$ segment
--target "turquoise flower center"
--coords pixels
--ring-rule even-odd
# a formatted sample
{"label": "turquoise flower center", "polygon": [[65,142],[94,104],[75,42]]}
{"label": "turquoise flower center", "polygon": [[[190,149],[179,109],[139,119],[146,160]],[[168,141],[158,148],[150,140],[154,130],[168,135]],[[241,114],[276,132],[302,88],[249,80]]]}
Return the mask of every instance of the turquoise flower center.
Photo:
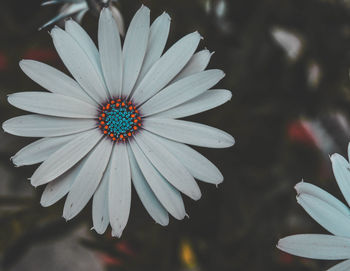
{"label": "turquoise flower center", "polygon": [[117,142],[121,141],[125,142],[128,138],[135,134],[141,126],[141,117],[139,112],[135,106],[129,101],[119,99],[111,100],[102,107],[101,112],[99,116],[99,127],[102,131],[104,135]]}

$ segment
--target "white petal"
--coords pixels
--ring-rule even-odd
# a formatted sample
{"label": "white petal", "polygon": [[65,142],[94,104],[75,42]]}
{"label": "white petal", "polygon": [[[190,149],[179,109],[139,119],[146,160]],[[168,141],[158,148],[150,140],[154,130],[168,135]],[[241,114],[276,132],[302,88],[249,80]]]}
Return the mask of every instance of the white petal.
{"label": "white petal", "polygon": [[277,246],[279,249],[288,253],[298,256],[309,258],[327,260],[337,260],[346,259],[350,258],[350,239],[336,236],[320,234],[301,234],[287,237],[280,240]]}
{"label": "white petal", "polygon": [[345,215],[337,209],[330,205],[327,202],[315,197],[308,194],[300,194],[297,198],[298,203],[300,204],[309,215],[323,227],[331,233],[339,236],[350,237],[350,227],[347,225],[350,225],[350,219],[349,215]]}
{"label": "white petal", "polygon": [[44,138],[36,141],[30,144],[23,148],[14,155],[11,159],[16,166],[20,166],[31,165],[43,162],[45,160],[65,144],[74,139],[77,135],[70,135],[68,136],[54,137],[48,138]]}
{"label": "white petal", "polygon": [[43,63],[32,60],[23,60],[20,62],[20,66],[24,73],[34,81],[44,88],[48,90],[53,93],[59,94],[76,98],[95,105],[97,103],[90,98],[87,94],[80,86],[77,82],[70,77],[56,69],[50,66]]}
{"label": "white petal", "polygon": [[213,54],[208,50],[203,50],[199,52],[195,54],[194,54],[188,63],[180,73],[174,78],[173,82],[175,82],[181,79],[199,72],[204,71],[207,67]]}
{"label": "white petal", "polygon": [[110,158],[111,153],[113,145],[109,139],[105,138],[89,153],[86,161],[79,172],[75,180],[67,197],[64,208],[63,212],[63,216],[66,220],[70,220],[74,217],[84,208],[95,192],[102,178]]}
{"label": "white petal", "polygon": [[8,96],[8,102],[12,105],[23,110],[35,113],[52,116],[72,118],[90,118],[88,119],[96,118],[97,112],[97,108],[90,104],[72,97],[65,96],[58,94],[49,93],[45,92],[22,92],[18,93],[15,93]]}
{"label": "white petal", "polygon": [[128,151],[130,163],[133,184],[138,195],[145,208],[150,215],[155,221],[155,222],[161,224],[159,225],[165,226],[169,224],[169,217],[168,213],[161,204],[151,189],[147,182],[138,165],[134,155],[129,145],[128,146]]}
{"label": "white petal", "polygon": [[178,106],[154,115],[153,117],[162,118],[180,118],[189,116],[203,112],[219,106],[225,103],[231,99],[232,94],[229,90],[219,89],[214,90],[209,90],[198,96],[185,103]]}
{"label": "white petal", "polygon": [[183,68],[188,62],[192,56],[196,49],[198,45],[201,38],[198,32],[194,32],[184,37],[172,46],[151,68],[147,73],[136,89],[132,97],[135,103],[140,104],[147,100],[159,91],[169,83]]}
{"label": "white petal", "polygon": [[117,24],[120,35],[124,36],[125,34],[125,29],[123,17],[121,13],[120,13],[118,9],[113,6],[111,6],[111,10],[113,17],[115,20]]}
{"label": "white petal", "polygon": [[86,54],[94,67],[100,78],[101,82],[104,82],[104,80],[101,63],[100,59],[100,55],[95,44],[84,29],[76,22],[74,20],[70,19],[65,22],[65,28],[66,32],[70,34],[75,40]]}
{"label": "white petal", "polygon": [[348,162],[345,158],[338,154],[333,154],[331,157],[333,172],[339,187],[344,197],[348,204],[349,206],[350,204],[350,166]]}
{"label": "white petal", "polygon": [[170,140],[166,139],[162,137],[157,137],[167,149],[178,159],[195,178],[205,182],[211,183],[217,185],[223,182],[223,176],[217,167],[205,157],[187,145]]}
{"label": "white petal", "polygon": [[85,156],[97,143],[102,137],[102,133],[98,129],[94,129],[80,134],[72,141],[65,145],[43,162],[35,172],[31,178],[31,182],[33,186],[38,186],[49,182],[53,180],[71,168]]}
{"label": "white petal", "polygon": [[172,140],[192,145],[214,148],[224,148],[233,146],[235,142],[233,137],[227,133],[216,128],[201,124],[197,123],[180,120],[167,119],[153,118],[146,118],[143,122],[143,127],[147,130],[158,135],[168,138]]}
{"label": "white petal", "polygon": [[179,105],[188,101],[203,93],[218,83],[225,75],[221,70],[208,70],[189,76],[174,83],[170,85],[161,91],[151,98],[140,107],[144,116],[152,115],[169,109]]}
{"label": "white petal", "polygon": [[45,188],[41,198],[40,202],[43,207],[47,207],[52,205],[54,204],[65,196],[69,192],[74,181],[76,177],[77,176],[86,160],[86,157],[71,169],[54,180],[48,183]]}
{"label": "white petal", "polygon": [[54,44],[57,51],[63,62],[68,69],[76,80],[93,99],[99,103],[105,102],[107,95],[107,90],[105,89],[104,82],[102,82],[99,74],[96,70],[94,66],[87,55],[80,46],[74,39],[71,35],[56,26],[51,32]]}
{"label": "white petal", "polygon": [[112,155],[111,162],[111,168],[109,174],[109,192],[108,196],[109,200],[109,211],[110,223],[116,237],[121,237],[123,231],[127,223],[129,217],[131,204],[131,176],[129,159],[126,144],[120,143],[122,144],[117,144]]}
{"label": "white petal", "polygon": [[158,199],[167,211],[174,217],[179,220],[183,219],[186,214],[184,204],[180,193],[161,176],[159,172],[155,169],[142,151],[134,140],[130,140],[130,145],[135,157],[138,164],[143,174],[149,185]]}
{"label": "white petal", "polygon": [[26,115],[13,118],[8,120],[3,123],[2,127],[5,132],[15,135],[19,136],[28,137],[50,137],[67,135],[76,133],[81,132],[92,129],[96,126],[96,120],[90,119],[72,119],[53,117],[33,114],[31,115]]}
{"label": "white petal", "polygon": [[104,8],[101,13],[99,22],[98,39],[100,55],[102,66],[103,72],[109,92],[112,97],[119,97],[121,93],[122,81],[122,54],[120,37],[116,23],[109,9]]}
{"label": "white petal", "polygon": [[109,161],[107,168],[99,185],[93,197],[92,209],[93,227],[96,232],[100,234],[103,234],[106,230],[109,224],[109,219],[108,200],[109,176],[110,176],[109,172],[110,172],[111,163]]}
{"label": "white petal", "polygon": [[340,201],[336,198],[324,190],[316,186],[306,182],[299,182],[295,187],[296,190],[298,194],[308,194],[317,198],[324,201],[342,213],[347,216],[350,216],[350,209]]}
{"label": "white petal", "polygon": [[151,67],[161,56],[163,52],[168,38],[170,27],[171,19],[168,14],[164,12],[164,13],[155,20],[152,24],[150,30],[148,44],[146,53],[138,81],[138,85],[142,80]]}
{"label": "white petal", "polygon": [[57,22],[70,16],[74,16],[80,14],[78,13],[86,11],[88,10],[88,6],[86,2],[86,1],[82,2],[81,2],[73,4],[65,4],[60,10],[59,14],[39,28],[39,30],[41,30],[46,27]]}
{"label": "white petal", "polygon": [[346,260],[348,261],[344,261],[340,263],[329,269],[327,270],[330,271],[346,271],[350,270],[350,260]]}
{"label": "white petal", "polygon": [[132,90],[135,84],[140,72],[147,48],[148,40],[149,36],[150,22],[150,11],[146,6],[142,6],[135,15],[131,22],[125,38],[123,49],[123,77],[122,96],[128,97]]}
{"label": "white petal", "polygon": [[139,132],[135,138],[137,143],[143,152],[153,165],[164,177],[171,184],[180,191],[191,198],[197,200],[201,198],[201,193],[197,183],[196,182],[193,177],[188,171],[160,142],[155,135],[154,135],[144,130]]}

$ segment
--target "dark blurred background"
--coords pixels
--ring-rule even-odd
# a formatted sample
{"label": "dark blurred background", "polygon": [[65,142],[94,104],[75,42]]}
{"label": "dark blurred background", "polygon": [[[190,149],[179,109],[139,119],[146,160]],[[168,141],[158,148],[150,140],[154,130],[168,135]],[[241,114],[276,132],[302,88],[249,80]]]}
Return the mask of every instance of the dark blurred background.
{"label": "dark blurred background", "polygon": [[[166,229],[154,223],[143,208],[134,190],[130,221],[121,239],[112,239],[109,232],[100,236],[89,230],[92,226],[90,205],[74,220],[66,223],[62,217],[63,201],[47,209],[39,205],[42,188],[33,189],[27,180],[36,167],[15,168],[8,159],[31,140],[0,133],[0,140],[0,269],[17,271],[66,270],[83,271],[108,270],[224,271],[233,270],[324,270],[335,263],[303,259],[282,253],[275,248],[278,238],[297,233],[320,233],[325,232],[296,204],[294,186],[302,178],[325,189],[342,199],[333,176],[328,155],[337,152],[346,155],[350,132],[348,120],[350,101],[349,63],[350,57],[350,0],[254,0],[119,0],[117,6],[123,15],[127,25],[142,2],[152,9],[152,20],[165,10],[172,16],[172,28],[167,47],[190,31],[198,30],[205,38],[200,47],[215,51],[210,67],[224,69],[226,77],[219,86],[233,91],[232,101],[219,108],[190,118],[222,129],[235,136],[237,143],[233,148],[220,150],[199,149],[222,170],[226,181],[217,188],[207,184],[200,184],[203,194],[202,200],[196,202],[186,199],[186,207],[190,218],[180,222],[173,219]],[[24,58],[35,59],[64,69],[53,48],[48,30],[36,31],[39,27],[57,14],[58,6],[40,7],[41,0],[0,1],[0,102],[1,122],[23,113],[7,104],[6,95],[13,92],[41,89],[20,71],[18,61]],[[96,41],[97,18],[88,13],[82,24]]]}

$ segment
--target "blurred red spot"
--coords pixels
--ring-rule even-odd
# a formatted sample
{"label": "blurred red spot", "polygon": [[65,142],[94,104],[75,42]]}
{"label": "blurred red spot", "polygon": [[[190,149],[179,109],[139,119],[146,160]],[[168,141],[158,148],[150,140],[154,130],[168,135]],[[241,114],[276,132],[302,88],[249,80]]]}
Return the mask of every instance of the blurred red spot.
{"label": "blurred red spot", "polygon": [[113,257],[110,256],[106,254],[99,254],[99,257],[102,262],[107,265],[114,266],[120,266],[122,265],[122,261],[120,259]]}
{"label": "blurred red spot", "polygon": [[3,71],[7,69],[8,65],[8,60],[6,56],[3,52],[0,52],[0,71]]}
{"label": "blurred red spot", "polygon": [[318,143],[310,126],[307,122],[301,120],[297,120],[297,121],[292,122],[287,126],[287,130],[288,138],[292,141],[301,143],[309,145],[316,147],[318,146]]}
{"label": "blurred red spot", "polygon": [[280,262],[282,262],[284,264],[291,264],[293,261],[293,256],[292,256],[289,254],[282,252],[281,251],[279,258]]}
{"label": "blurred red spot", "polygon": [[115,244],[117,251],[118,251],[130,256],[134,256],[135,254],[127,243],[128,242],[122,241],[117,243],[116,242],[116,246]]}
{"label": "blurred red spot", "polygon": [[59,58],[55,50],[46,48],[30,48],[24,53],[23,58],[26,59],[31,59],[44,62],[54,62],[58,60]]}

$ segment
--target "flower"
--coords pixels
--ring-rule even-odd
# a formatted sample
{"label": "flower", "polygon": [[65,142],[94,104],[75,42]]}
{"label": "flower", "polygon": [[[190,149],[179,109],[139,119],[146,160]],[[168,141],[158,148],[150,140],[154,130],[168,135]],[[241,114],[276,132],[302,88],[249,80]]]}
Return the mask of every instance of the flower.
{"label": "flower", "polygon": [[[327,192],[316,186],[305,182],[301,182],[296,185],[297,196],[297,200],[307,213],[332,235],[328,234],[303,234],[295,235],[284,238],[279,241],[277,247],[281,250],[294,255],[308,258],[328,260],[346,260],[328,270],[350,270],[350,208]],[[345,158],[338,154],[331,155],[331,158],[333,171],[339,187],[346,201],[350,206],[350,164]]]}
{"label": "flower", "polygon": [[41,25],[40,30],[53,24],[61,20],[72,16],[76,21],[80,23],[86,12],[90,10],[98,14],[103,6],[109,7],[112,13],[114,18],[116,21],[121,35],[124,35],[124,21],[122,16],[118,9],[111,3],[119,0],[48,0],[43,3],[42,6],[57,4],[63,4],[58,15],[42,26]]}
{"label": "flower", "polygon": [[55,26],[51,32],[54,45],[61,59],[75,80],[48,65],[31,60],[22,60],[20,66],[30,78],[51,92],[25,92],[9,95],[8,100],[13,106],[36,114],[15,117],[3,123],[3,129],[7,132],[18,136],[31,137],[44,137],[19,151],[12,159],[16,166],[30,165],[43,162],[30,178],[32,186],[47,185],[41,199],[42,206],[50,206],[68,194],[62,215],[67,221],[76,216],[93,196],[92,212],[94,229],[102,235],[110,222],[114,236],[120,236],[128,220],[131,201],[131,180],[143,204],[153,219],[161,225],[167,225],[169,221],[168,213],[180,220],[187,216],[180,192],[195,200],[201,198],[201,192],[194,178],[217,185],[223,181],[223,176],[214,164],[185,144],[216,148],[225,148],[234,145],[234,138],[225,132],[205,125],[177,119],[206,111],[230,100],[231,92],[223,89],[209,90],[225,76],[221,70],[205,70],[212,54],[207,49],[194,54],[202,37],[196,31],[182,38],[162,55],[169,34],[170,18],[165,12],[150,25],[150,10],[143,5],[132,20],[122,48],[116,24],[109,9],[103,9],[100,16],[98,36],[99,51],[82,27],[71,19],[66,22],[65,31]]}

